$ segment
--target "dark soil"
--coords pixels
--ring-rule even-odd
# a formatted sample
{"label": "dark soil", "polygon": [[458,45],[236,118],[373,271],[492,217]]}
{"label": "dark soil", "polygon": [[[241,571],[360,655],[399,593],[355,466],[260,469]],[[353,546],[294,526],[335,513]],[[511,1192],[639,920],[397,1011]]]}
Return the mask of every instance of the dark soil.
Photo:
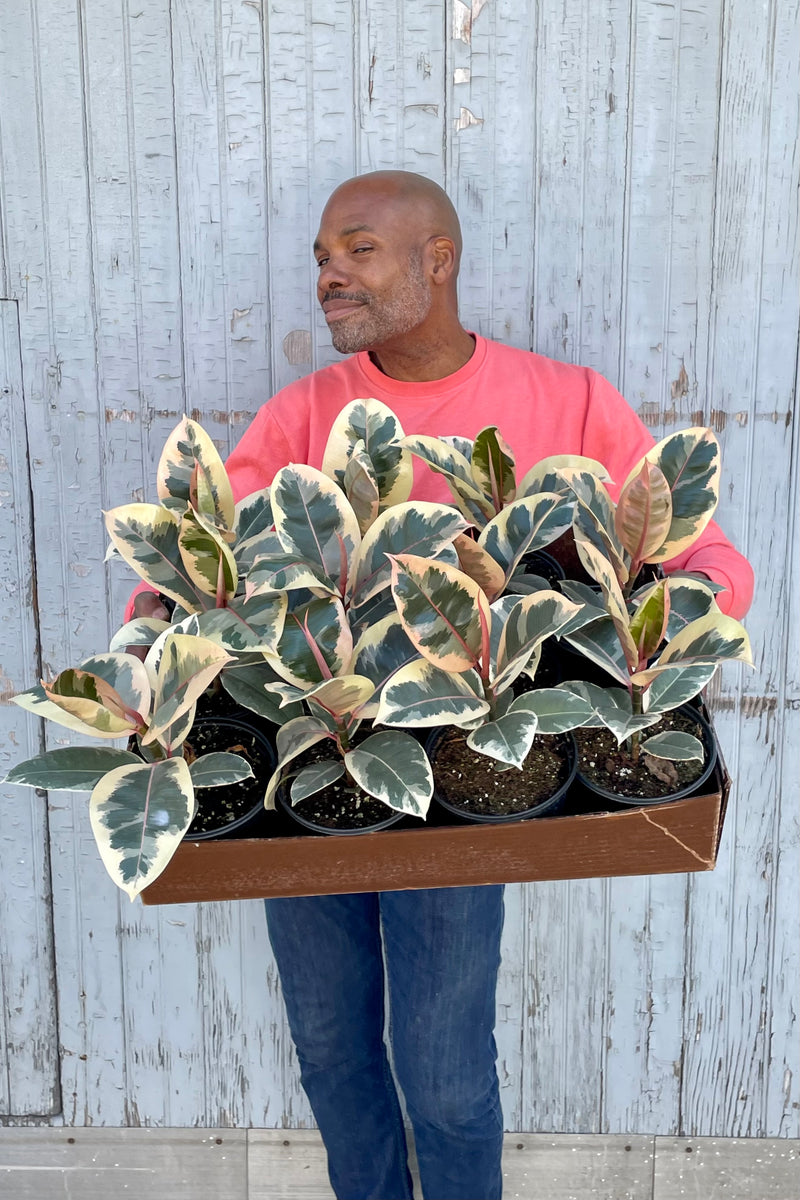
{"label": "dark soil", "polygon": [[[669,795],[691,785],[700,777],[705,767],[705,762],[664,760],[641,754],[636,762],[624,745],[618,746],[614,735],[606,728],[576,728],[574,735],[578,748],[578,769],[581,775],[598,786],[622,796],[632,798],[655,799]],[[699,723],[679,712],[664,713],[660,721],[642,732],[642,740],[657,733],[674,729],[689,733],[703,740],[703,731]]]}
{"label": "dark soil", "polygon": [[228,786],[196,788],[197,812],[186,836],[189,841],[193,834],[221,829],[248,813],[262,801],[268,780],[273,770],[273,759],[260,737],[245,726],[217,722],[210,717],[198,717],[184,745],[184,754],[188,762],[210,752],[228,752],[238,754],[247,760],[253,772],[253,777]]}
{"label": "dark soil", "polygon": [[289,807],[305,819],[326,829],[348,830],[366,829],[381,823],[394,814],[395,810],[348,781],[346,776],[293,805],[290,798],[291,778],[303,767],[319,761],[334,758],[338,752],[328,739],[310,748],[293,761],[287,775],[287,782],[284,796]]}
{"label": "dark soil", "polygon": [[497,770],[492,759],[471,749],[462,733],[451,729],[444,734],[432,756],[435,788],[444,799],[467,814],[496,816],[524,812],[536,807],[551,797],[568,779],[570,769],[564,737],[542,735],[537,737],[521,770],[513,767],[506,771]]}

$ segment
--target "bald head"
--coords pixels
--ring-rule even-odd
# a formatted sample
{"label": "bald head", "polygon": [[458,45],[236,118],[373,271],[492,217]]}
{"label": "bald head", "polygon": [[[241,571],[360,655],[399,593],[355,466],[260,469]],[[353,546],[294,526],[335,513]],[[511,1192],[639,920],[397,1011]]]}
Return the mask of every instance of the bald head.
{"label": "bald head", "polygon": [[440,235],[449,239],[454,243],[457,273],[462,247],[462,236],[458,215],[446,192],[436,183],[416,173],[397,170],[384,170],[353,177],[336,188],[327,202],[322,218],[332,205],[340,200],[360,197],[377,208],[390,208],[397,212],[409,234],[414,234],[421,242]]}

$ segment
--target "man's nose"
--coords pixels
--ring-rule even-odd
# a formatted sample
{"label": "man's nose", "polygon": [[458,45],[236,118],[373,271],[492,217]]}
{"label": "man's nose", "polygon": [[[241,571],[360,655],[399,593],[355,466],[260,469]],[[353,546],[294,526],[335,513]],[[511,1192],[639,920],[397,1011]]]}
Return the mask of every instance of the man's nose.
{"label": "man's nose", "polygon": [[350,276],[340,258],[331,257],[320,270],[318,278],[318,291],[321,293],[345,289],[350,281]]}

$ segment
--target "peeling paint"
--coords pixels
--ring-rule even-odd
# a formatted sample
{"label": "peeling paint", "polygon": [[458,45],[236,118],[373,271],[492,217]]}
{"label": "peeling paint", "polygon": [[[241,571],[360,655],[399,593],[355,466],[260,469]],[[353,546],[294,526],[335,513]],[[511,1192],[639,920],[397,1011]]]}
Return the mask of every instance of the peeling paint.
{"label": "peeling paint", "polygon": [[234,333],[235,323],[242,319],[251,313],[253,307],[251,304],[249,307],[240,309],[234,307],[230,323],[230,331]]}
{"label": "peeling paint", "polygon": [[472,28],[479,15],[489,0],[473,0],[470,6],[459,0],[454,0],[453,19],[453,38],[462,41],[467,45],[471,44]]}
{"label": "peeling paint", "polygon": [[119,421],[130,424],[134,423],[138,420],[139,415],[136,411],[124,409],[117,409],[105,407],[105,419],[106,423],[110,423],[114,421]]}
{"label": "peeling paint", "polygon": [[675,400],[679,399],[689,394],[689,378],[682,359],[680,370],[677,379],[672,382],[671,387],[671,398]]}
{"label": "peeling paint", "polygon": [[459,117],[454,120],[455,129],[459,132],[470,127],[484,124],[483,118],[476,117],[470,110],[461,105]]}
{"label": "peeling paint", "polygon": [[471,78],[471,68],[456,68],[454,71],[453,81],[455,85],[470,83]]}
{"label": "peeling paint", "polygon": [[728,414],[724,410],[711,408],[709,419],[709,426],[716,432],[723,432],[728,422]]}

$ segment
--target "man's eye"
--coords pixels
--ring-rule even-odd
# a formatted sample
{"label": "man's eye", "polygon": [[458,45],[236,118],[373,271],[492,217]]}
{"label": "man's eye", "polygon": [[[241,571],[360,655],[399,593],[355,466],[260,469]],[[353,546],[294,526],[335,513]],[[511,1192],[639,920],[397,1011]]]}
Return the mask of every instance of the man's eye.
{"label": "man's eye", "polygon": [[317,260],[317,265],[320,270],[328,261],[327,257],[322,257]]}
{"label": "man's eye", "polygon": [[364,246],[358,246],[354,248],[353,253],[361,253],[372,250],[374,248],[368,244]]}

